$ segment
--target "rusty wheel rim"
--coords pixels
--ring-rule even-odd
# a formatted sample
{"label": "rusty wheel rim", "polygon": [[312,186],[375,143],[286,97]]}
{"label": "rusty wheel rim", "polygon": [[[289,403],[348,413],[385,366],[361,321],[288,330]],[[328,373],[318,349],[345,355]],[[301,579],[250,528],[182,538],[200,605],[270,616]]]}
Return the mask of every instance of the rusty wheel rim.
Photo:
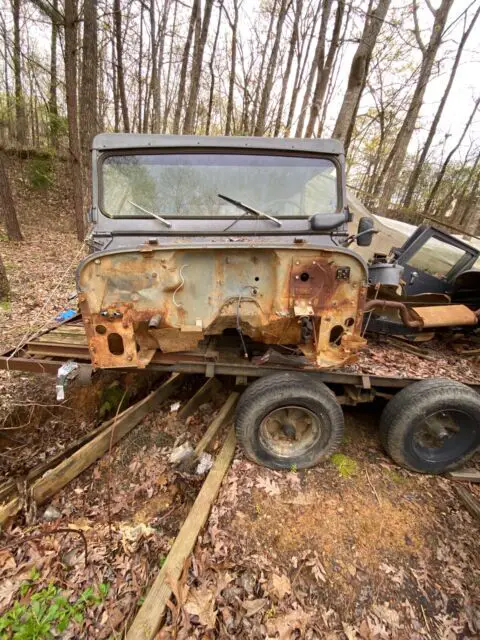
{"label": "rusty wheel rim", "polygon": [[303,455],[318,442],[322,434],[322,422],[319,416],[305,407],[292,405],[275,409],[265,416],[260,425],[259,432],[259,439],[263,447],[277,457],[288,458]]}

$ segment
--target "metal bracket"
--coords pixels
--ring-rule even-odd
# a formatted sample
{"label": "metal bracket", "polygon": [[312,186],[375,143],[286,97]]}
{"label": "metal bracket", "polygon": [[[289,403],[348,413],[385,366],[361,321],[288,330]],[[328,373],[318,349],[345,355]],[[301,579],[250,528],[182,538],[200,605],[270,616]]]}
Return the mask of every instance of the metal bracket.
{"label": "metal bracket", "polygon": [[[65,390],[67,383],[68,379],[74,378],[76,374],[79,367],[78,363],[72,360],[65,362],[57,371],[56,392],[56,397],[57,401],[63,401],[65,398]],[[75,372],[73,376],[71,374]]]}

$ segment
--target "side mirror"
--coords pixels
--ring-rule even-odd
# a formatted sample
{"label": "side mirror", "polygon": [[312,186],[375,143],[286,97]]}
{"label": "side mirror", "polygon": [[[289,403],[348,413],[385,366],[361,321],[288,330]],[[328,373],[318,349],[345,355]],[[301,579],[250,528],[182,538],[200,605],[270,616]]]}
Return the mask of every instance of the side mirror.
{"label": "side mirror", "polygon": [[360,218],[357,232],[356,237],[357,245],[364,247],[370,246],[375,232],[374,227],[374,221],[370,217],[366,216]]}
{"label": "side mirror", "polygon": [[326,232],[331,231],[347,222],[348,222],[348,212],[345,211],[341,213],[325,214],[315,214],[310,219],[310,226],[313,231]]}

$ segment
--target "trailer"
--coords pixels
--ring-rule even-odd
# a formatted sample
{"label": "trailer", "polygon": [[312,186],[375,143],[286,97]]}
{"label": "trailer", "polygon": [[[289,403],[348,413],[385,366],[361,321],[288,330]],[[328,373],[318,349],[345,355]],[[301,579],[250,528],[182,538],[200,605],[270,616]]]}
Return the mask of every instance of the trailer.
{"label": "trailer", "polygon": [[[251,448],[257,439],[241,430],[255,423],[255,416],[248,415],[248,409],[265,413],[259,406],[261,397],[269,403],[271,394],[278,395],[279,385],[287,385],[290,393],[305,395],[304,402],[318,401],[319,393],[328,407],[328,422],[332,424],[335,435],[329,441],[329,452],[333,452],[340,442],[343,428],[342,406],[353,406],[380,398],[386,403],[380,422],[379,432],[383,447],[398,464],[418,472],[443,473],[460,466],[478,450],[478,425],[480,421],[480,380],[469,349],[460,354],[451,349],[450,359],[445,360],[445,353],[423,347],[412,350],[408,343],[386,341],[378,347],[396,363],[396,375],[371,365],[376,346],[369,345],[370,352],[365,355],[366,371],[360,365],[324,370],[302,363],[292,364],[291,360],[277,362],[263,344],[249,345],[259,354],[247,362],[239,352],[237,340],[212,339],[194,350],[180,353],[156,353],[143,372],[198,374],[210,378],[217,376],[231,379],[234,386],[243,391],[239,411],[245,406],[247,415],[236,432],[251,459],[274,468],[308,467],[325,457],[325,446],[321,447],[321,455],[313,461],[304,454],[310,447],[296,433],[306,415],[310,420],[316,413],[304,407],[306,414],[280,415],[282,432],[289,443],[295,431],[293,446],[279,442],[282,438],[271,436],[272,442]],[[87,384],[93,371],[87,339],[81,316],[77,316],[32,337],[19,348],[8,351],[0,356],[0,370],[58,376],[57,386],[66,385],[68,381],[63,372],[67,363],[75,363],[75,377]],[[422,415],[429,421],[424,430],[418,429],[418,421]],[[416,363],[423,362],[422,371],[411,373]],[[398,429],[404,436],[398,441]]]}

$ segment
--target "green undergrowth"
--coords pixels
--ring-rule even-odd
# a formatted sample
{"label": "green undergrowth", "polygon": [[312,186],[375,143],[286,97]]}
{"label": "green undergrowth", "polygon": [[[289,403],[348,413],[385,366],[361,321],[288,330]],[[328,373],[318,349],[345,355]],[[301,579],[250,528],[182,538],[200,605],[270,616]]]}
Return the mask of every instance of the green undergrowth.
{"label": "green undergrowth", "polygon": [[36,189],[46,189],[52,186],[54,181],[54,167],[53,158],[49,156],[44,157],[33,157],[29,159],[26,168],[27,178],[30,186]]}
{"label": "green undergrowth", "polygon": [[38,589],[39,572],[33,568],[29,579],[20,585],[19,598],[13,605],[0,619],[0,640],[46,640],[62,636],[72,622],[81,625],[84,620],[86,609],[104,602],[110,588],[107,583],[102,583],[95,589],[91,586],[84,590],[76,600],[71,601],[64,595],[64,591],[52,582],[46,587]]}
{"label": "green undergrowth", "polygon": [[10,301],[1,301],[0,304],[0,311],[4,311],[8,312],[11,311],[11,305]]}
{"label": "green undergrowth", "polygon": [[330,460],[334,465],[337,469],[340,475],[344,478],[349,478],[357,473],[358,467],[357,462],[353,459],[341,453],[336,453],[331,456]]}

